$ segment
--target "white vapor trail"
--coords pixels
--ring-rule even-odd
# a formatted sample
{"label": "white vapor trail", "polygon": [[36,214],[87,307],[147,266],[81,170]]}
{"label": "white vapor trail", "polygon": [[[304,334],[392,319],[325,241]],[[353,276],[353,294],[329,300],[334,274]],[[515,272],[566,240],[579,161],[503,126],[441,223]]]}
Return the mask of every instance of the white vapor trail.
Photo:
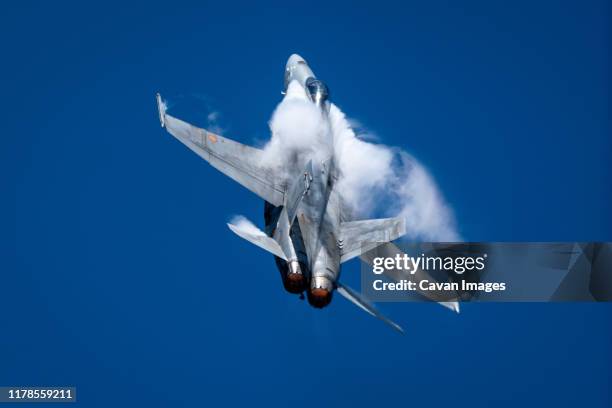
{"label": "white vapor trail", "polygon": [[452,211],[446,204],[433,179],[424,167],[412,156],[403,150],[369,142],[356,135],[349,121],[338,107],[331,104],[328,122],[317,107],[309,101],[303,88],[296,82],[292,82],[283,101],[278,105],[269,123],[272,137],[264,148],[264,163],[285,172],[286,177],[291,177],[289,166],[300,171],[306,160],[314,154],[317,159],[325,160],[334,153],[336,157],[336,164],[341,174],[337,187],[345,204],[357,218],[365,218],[381,213],[387,216],[403,216],[406,220],[408,238],[432,241],[460,241],[461,237],[456,229]]}
{"label": "white vapor trail", "polygon": [[238,215],[232,217],[229,223],[237,227],[237,229],[245,232],[251,235],[256,236],[261,236],[265,237],[266,235],[256,226],[249,220],[243,216]]}

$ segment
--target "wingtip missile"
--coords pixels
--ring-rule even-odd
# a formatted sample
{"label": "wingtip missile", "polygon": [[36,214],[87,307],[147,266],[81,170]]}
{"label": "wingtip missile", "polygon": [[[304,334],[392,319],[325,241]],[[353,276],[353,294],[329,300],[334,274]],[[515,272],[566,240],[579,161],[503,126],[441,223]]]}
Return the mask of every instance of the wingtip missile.
{"label": "wingtip missile", "polygon": [[165,126],[165,116],[166,106],[161,97],[160,93],[156,93],[156,98],[158,109],[160,124],[163,129]]}

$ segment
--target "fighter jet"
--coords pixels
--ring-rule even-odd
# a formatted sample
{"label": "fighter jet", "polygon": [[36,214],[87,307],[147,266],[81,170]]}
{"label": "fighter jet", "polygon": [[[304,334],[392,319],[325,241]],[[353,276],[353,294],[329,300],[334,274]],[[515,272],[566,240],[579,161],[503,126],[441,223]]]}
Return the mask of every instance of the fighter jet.
{"label": "fighter jet", "polygon": [[[405,222],[403,218],[352,220],[342,203],[342,197],[337,185],[342,175],[336,166],[337,160],[330,147],[328,156],[314,155],[304,161],[297,161],[293,172],[280,172],[264,163],[263,150],[242,144],[204,129],[199,128],[166,113],[166,105],[158,93],[157,101],[161,126],[166,128],[168,132],[214,167],[264,200],[265,231],[249,226],[227,224],[229,228],[242,238],[274,255],[285,289],[302,297],[305,291],[309,304],[316,308],[323,308],[331,303],[335,291],[365,311],[385,322],[398,331],[403,332],[402,328],[378,312],[369,301],[340,281],[341,264],[359,256],[364,248],[369,249],[394,240],[405,234]],[[328,121],[330,104],[328,86],[318,79],[304,59],[296,54],[292,54],[287,62],[284,75],[284,93],[294,81],[302,88],[310,103],[315,104]],[[294,179],[287,179],[286,173],[295,175]]]}

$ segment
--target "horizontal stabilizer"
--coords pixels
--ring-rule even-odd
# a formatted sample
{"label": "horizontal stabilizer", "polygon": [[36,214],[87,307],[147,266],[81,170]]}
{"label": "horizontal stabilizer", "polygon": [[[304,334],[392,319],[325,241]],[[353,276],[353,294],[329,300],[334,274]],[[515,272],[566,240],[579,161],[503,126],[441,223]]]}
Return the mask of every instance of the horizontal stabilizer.
{"label": "horizontal stabilizer", "polygon": [[375,308],[365,299],[359,294],[350,288],[339,283],[338,284],[337,292],[350,301],[371,315],[381,320],[389,325],[396,330],[403,334],[404,332],[402,328],[396,323],[392,321],[383,315]]}
{"label": "horizontal stabilizer", "polygon": [[229,223],[227,225],[233,232],[242,238],[282,259],[287,260],[287,259],[280,246],[274,239],[266,235],[266,234],[245,218],[240,218],[236,223],[236,225]]}

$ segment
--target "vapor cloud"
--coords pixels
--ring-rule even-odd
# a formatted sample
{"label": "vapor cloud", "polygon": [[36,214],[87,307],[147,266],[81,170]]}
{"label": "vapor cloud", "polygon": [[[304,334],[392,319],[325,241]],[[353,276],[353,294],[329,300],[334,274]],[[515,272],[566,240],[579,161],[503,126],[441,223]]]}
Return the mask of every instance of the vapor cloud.
{"label": "vapor cloud", "polygon": [[266,235],[256,226],[249,220],[243,216],[238,215],[233,217],[232,217],[229,223],[237,227],[237,229],[245,232],[253,236],[257,236],[266,237]]}
{"label": "vapor cloud", "polygon": [[328,122],[318,108],[309,101],[302,87],[294,82],[289,85],[286,96],[276,109],[269,123],[272,135],[270,140],[264,147],[264,163],[285,171],[288,178],[290,169],[305,165],[305,160],[315,154],[317,159],[325,160],[334,152],[337,159],[336,165],[341,174],[337,187],[346,205],[356,218],[367,218],[375,216],[405,216],[408,238],[435,241],[460,241],[461,238],[456,229],[453,215],[430,174],[413,156],[402,150],[371,142],[371,137],[357,137],[351,123],[337,106],[331,105]]}
{"label": "vapor cloud", "polygon": [[314,155],[323,160],[331,155],[331,145],[325,141],[330,139],[331,130],[329,125],[318,108],[308,100],[304,90],[297,82],[291,82],[288,87],[285,97],[275,110],[269,123],[272,135],[270,141],[264,146],[264,164],[274,167],[280,167],[288,171],[287,164],[291,162],[291,167],[295,167],[296,163],[305,165],[306,160]]}

